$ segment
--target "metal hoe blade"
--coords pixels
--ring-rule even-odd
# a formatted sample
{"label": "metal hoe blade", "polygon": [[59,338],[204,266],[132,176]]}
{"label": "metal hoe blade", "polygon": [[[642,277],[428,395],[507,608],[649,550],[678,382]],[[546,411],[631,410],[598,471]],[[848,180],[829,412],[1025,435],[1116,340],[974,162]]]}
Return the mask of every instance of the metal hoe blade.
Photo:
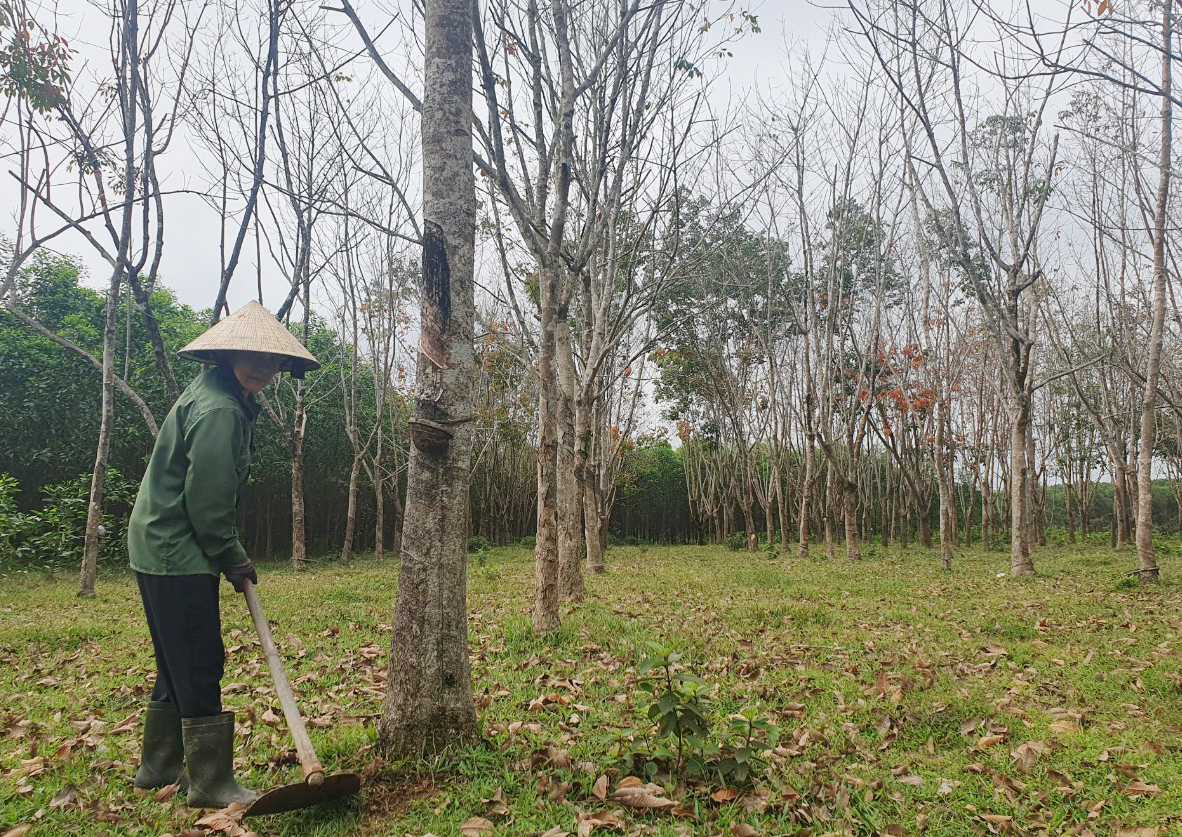
{"label": "metal hoe blade", "polygon": [[245,811],[244,817],[274,814],[323,804],[356,794],[360,790],[361,780],[357,774],[347,773],[338,773],[326,776],[321,784],[315,785],[302,782],[275,788],[260,795]]}

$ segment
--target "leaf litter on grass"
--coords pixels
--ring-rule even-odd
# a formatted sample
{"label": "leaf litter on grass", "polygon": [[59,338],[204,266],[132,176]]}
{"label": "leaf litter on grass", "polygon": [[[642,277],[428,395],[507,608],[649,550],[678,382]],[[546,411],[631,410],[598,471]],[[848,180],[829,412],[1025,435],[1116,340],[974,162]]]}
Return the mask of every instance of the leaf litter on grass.
{"label": "leaf litter on grass", "polygon": [[[526,607],[533,572],[528,553],[504,552],[498,583],[474,579],[470,605],[474,685],[481,722],[498,756],[461,769],[453,758],[414,769],[428,789],[390,807],[381,798],[402,781],[369,780],[360,824],[331,812],[309,814],[323,834],[454,833],[474,816],[495,824],[489,834],[608,833],[645,828],[671,834],[683,823],[694,834],[762,833],[924,833],[926,837],[996,832],[1161,837],[1182,806],[1178,787],[1180,730],[1179,591],[1168,581],[1149,591],[1114,592],[1091,554],[1050,551],[1039,560],[1051,573],[1021,584],[993,579],[994,553],[966,553],[952,576],[914,554],[891,565],[748,561],[709,547],[611,551],[612,574],[589,580],[589,601],[567,613],[561,639],[549,643],[529,637]],[[91,635],[72,649],[46,642],[43,628],[7,610],[0,617],[0,773],[17,819],[56,831],[182,833],[194,826],[169,799],[133,801],[123,790],[136,762],[138,715],[148,692],[151,661],[125,580],[112,579],[92,611],[78,608],[65,582],[11,590],[51,624],[65,620]],[[267,576],[277,591],[274,619],[291,631],[281,649],[318,746],[345,769],[363,770],[385,687],[388,604],[360,605],[343,618],[318,606],[335,592],[388,582],[392,568],[358,563],[352,571],[321,575],[315,583],[282,572]],[[759,788],[737,790],[715,782],[637,781],[611,752],[620,735],[648,736],[637,690],[637,649],[649,638],[683,649],[686,666],[711,685],[718,728],[740,706],[756,706],[776,729]],[[294,755],[246,616],[227,601],[227,702],[239,715],[238,751],[246,781],[266,787],[294,768]],[[284,833],[286,819],[275,817],[273,833]]]}

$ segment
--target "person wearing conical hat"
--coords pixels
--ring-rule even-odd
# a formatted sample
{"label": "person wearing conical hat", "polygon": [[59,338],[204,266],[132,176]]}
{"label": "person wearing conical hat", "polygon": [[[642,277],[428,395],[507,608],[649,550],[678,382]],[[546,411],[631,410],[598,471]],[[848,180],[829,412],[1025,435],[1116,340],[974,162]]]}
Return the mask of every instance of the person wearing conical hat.
{"label": "person wearing conical hat", "polygon": [[128,524],[128,547],[153,645],[158,672],[145,716],[141,761],[133,783],[138,791],[148,791],[176,783],[187,784],[187,804],[196,808],[222,808],[234,802],[249,804],[256,795],[235,782],[232,769],[234,714],[222,711],[220,688],[225,656],[220,627],[218,586],[221,574],[241,593],[246,579],[257,583],[256,573],[236,530],[237,504],[250,468],[252,427],[260,409],[255,397],[283,370],[298,378],[320,366],[310,352],[261,304],[251,301],[180,350],[180,356],[209,364],[182,393],[162,424]]}

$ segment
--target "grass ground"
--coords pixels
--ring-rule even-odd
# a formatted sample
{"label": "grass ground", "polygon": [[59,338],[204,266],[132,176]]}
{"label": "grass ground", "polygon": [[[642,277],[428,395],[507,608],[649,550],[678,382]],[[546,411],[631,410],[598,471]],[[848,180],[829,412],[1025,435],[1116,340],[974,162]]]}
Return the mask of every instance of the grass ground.
{"label": "grass ground", "polygon": [[[564,611],[564,628],[555,636],[535,638],[528,628],[533,556],[523,548],[494,550],[469,566],[473,679],[486,745],[447,753],[428,764],[383,764],[372,747],[374,721],[381,709],[397,564],[321,565],[305,574],[264,566],[259,587],[318,752],[329,770],[361,771],[367,779],[359,801],[249,822],[259,833],[278,835],[538,835],[549,831],[670,835],[964,835],[993,833],[1138,837],[1182,836],[1182,591],[1176,554],[1161,554],[1164,582],[1143,591],[1126,580],[1134,556],[1097,548],[1054,547],[1037,553],[1038,577],[1012,580],[1004,553],[964,552],[947,575],[930,552],[871,549],[862,563],[727,552],[716,547],[612,548],[607,575],[588,579],[588,601]],[[156,835],[186,832],[197,819],[179,803],[133,796],[129,783],[138,753],[138,722],[153,664],[132,577],[108,570],[93,601],[74,598],[74,578],[16,574],[0,579],[0,832],[27,824],[31,835]],[[683,669],[705,680],[715,741],[725,730],[727,717],[746,707],[770,723],[755,781],[685,780],[658,770],[654,797],[670,801],[651,811],[622,804],[612,790],[639,765],[627,755],[652,735],[636,668],[652,640],[681,650]],[[226,705],[239,713],[241,777],[255,788],[296,781],[293,753],[243,603],[224,586],[223,616],[227,639]]]}

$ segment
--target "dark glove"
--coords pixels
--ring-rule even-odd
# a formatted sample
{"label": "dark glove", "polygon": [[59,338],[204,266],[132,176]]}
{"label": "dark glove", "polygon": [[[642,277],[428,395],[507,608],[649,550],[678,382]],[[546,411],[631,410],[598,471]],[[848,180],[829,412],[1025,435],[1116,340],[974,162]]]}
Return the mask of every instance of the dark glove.
{"label": "dark glove", "polygon": [[244,563],[228,567],[223,571],[226,578],[231,584],[237,593],[244,593],[244,580],[249,579],[253,584],[257,584],[257,575],[254,565],[248,560]]}

